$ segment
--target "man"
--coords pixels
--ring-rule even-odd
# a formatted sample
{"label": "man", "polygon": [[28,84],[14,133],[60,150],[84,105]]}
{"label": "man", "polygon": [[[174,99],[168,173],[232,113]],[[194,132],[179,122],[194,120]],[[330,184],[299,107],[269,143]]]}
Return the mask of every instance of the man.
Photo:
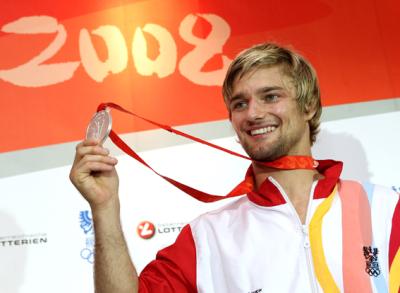
{"label": "man", "polygon": [[[183,228],[175,243],[158,253],[157,259],[150,263],[138,277],[129,255],[120,224],[118,192],[118,178],[114,167],[118,161],[95,141],[87,140],[79,144],[70,176],[73,183],[88,201],[92,210],[96,241],[95,274],[96,292],[220,292],[356,292],[397,292],[400,285],[400,234],[400,212],[399,195],[390,190],[370,185],[365,189],[358,183],[339,180],[342,164],[331,160],[319,161],[316,168],[288,168],[299,163],[298,156],[311,156],[311,147],[318,131],[321,108],[319,89],[315,72],[305,59],[292,51],[273,44],[263,44],[251,48],[239,55],[230,66],[223,87],[224,98],[231,122],[243,147],[253,160],[244,180],[252,186],[248,194],[220,209],[201,216]],[[284,158],[285,169],[271,168],[262,163]]]}

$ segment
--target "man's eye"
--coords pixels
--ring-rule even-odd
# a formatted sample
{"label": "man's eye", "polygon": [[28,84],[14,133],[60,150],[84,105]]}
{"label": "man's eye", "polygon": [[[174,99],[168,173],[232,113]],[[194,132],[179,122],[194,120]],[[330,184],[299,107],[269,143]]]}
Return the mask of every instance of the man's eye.
{"label": "man's eye", "polygon": [[234,110],[238,110],[243,109],[247,106],[247,102],[243,101],[238,101],[231,104],[231,109]]}
{"label": "man's eye", "polygon": [[274,102],[278,100],[279,96],[275,94],[269,94],[265,96],[264,95],[264,100],[267,102]]}

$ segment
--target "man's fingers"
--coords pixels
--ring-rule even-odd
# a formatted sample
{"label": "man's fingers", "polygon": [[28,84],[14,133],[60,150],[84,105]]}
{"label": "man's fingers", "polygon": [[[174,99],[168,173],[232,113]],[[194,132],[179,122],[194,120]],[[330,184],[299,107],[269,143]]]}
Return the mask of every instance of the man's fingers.
{"label": "man's fingers", "polygon": [[117,159],[112,157],[99,155],[87,155],[80,160],[76,162],[71,170],[70,174],[70,178],[74,183],[74,180],[81,177],[81,175],[86,174],[86,176],[93,172],[109,171],[113,170],[114,166],[118,163]]}
{"label": "man's fingers", "polygon": [[111,171],[117,163],[117,159],[113,157],[109,156],[110,151],[98,144],[96,140],[91,139],[80,142],[76,147],[76,153],[75,158],[70,174],[70,178],[73,182],[88,176],[93,172],[103,172]]}
{"label": "man's fingers", "polygon": [[82,145],[85,146],[90,146],[99,145],[99,140],[97,140],[93,138],[89,139],[84,139],[86,140],[82,141]]}
{"label": "man's fingers", "polygon": [[95,161],[93,162],[89,162],[85,163],[84,167],[89,171],[92,172],[111,171],[114,167],[114,165],[104,163]]}
{"label": "man's fingers", "polygon": [[87,140],[82,142],[76,146],[76,151],[75,160],[79,160],[83,158],[84,156],[89,155],[101,155],[105,156],[109,155],[109,150],[100,145],[94,143],[95,141],[91,142]]}
{"label": "man's fingers", "polygon": [[111,167],[115,166],[118,162],[116,158],[108,156],[100,155],[85,155],[79,163],[77,167],[79,168],[83,168],[87,169],[82,171],[88,171],[86,170],[93,171],[97,171],[91,169],[90,166],[95,165],[92,163],[96,163],[96,167],[99,164],[111,166]]}
{"label": "man's fingers", "polygon": [[94,146],[99,144],[99,142],[97,140],[93,139],[87,139],[80,142],[80,143],[76,145],[76,150],[77,150],[82,147],[87,146]]}

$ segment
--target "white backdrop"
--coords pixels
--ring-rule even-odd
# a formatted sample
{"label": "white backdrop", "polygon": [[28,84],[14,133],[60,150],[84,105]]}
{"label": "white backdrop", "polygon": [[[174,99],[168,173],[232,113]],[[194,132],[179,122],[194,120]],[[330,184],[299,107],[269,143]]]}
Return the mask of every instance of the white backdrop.
{"label": "white backdrop", "polygon": [[[68,177],[70,166],[64,167],[10,177],[0,179],[0,292],[93,292],[91,255],[93,240],[88,203],[84,201],[70,183]],[[192,199],[164,181],[149,170],[127,156],[119,156],[118,169],[121,183],[120,192],[122,207],[122,222],[132,257],[139,271],[154,257],[157,250],[173,242],[180,228],[199,214],[227,202],[212,204],[204,204]],[[400,112],[388,113],[334,121],[323,123],[319,139],[313,149],[314,155],[317,159],[331,158],[345,161],[343,177],[350,179],[367,180],[400,190],[400,178],[398,168],[400,164],[399,148],[400,144]],[[141,153],[148,163],[161,173],[210,193],[225,194],[242,179],[249,162],[206,147],[201,144],[190,144],[159,149]],[[155,226],[155,235],[148,239],[140,238],[138,231],[138,224],[146,220]],[[234,138],[215,139],[212,142],[234,150],[240,150]],[[143,232],[149,231],[146,223]],[[71,153],[71,162],[75,154]]]}

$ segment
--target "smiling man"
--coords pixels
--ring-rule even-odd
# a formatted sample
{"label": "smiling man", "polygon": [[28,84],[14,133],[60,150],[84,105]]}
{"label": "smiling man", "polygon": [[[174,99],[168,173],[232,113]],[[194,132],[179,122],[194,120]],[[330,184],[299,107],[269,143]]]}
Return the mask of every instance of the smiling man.
{"label": "smiling man", "polygon": [[297,104],[296,94],[293,83],[288,77],[284,75],[282,66],[276,66],[271,68],[265,68],[255,69],[247,73],[242,78],[236,78],[232,91],[232,98],[227,97],[227,103],[232,124],[238,136],[243,147],[250,157],[256,160],[263,161],[270,161],[291,153],[294,155],[311,155],[309,137],[305,134],[309,131],[307,123],[314,115],[315,111],[310,111],[307,116],[302,113]]}
{"label": "smiling man", "polygon": [[[316,75],[310,64],[299,54],[274,44],[261,44],[244,51],[231,63],[223,87],[223,93],[229,116],[240,142],[253,161],[246,175],[245,183],[251,187],[246,195],[218,210],[202,215],[183,228],[175,243],[159,252],[156,259],[147,266],[138,277],[131,261],[121,227],[119,212],[118,178],[114,168],[117,161],[92,139],[79,144],[70,177],[73,183],[91,205],[96,236],[95,280],[96,292],[216,292],[357,292],[397,292],[400,285],[400,212],[399,195],[390,189],[339,179],[343,163],[325,159],[306,166],[303,161],[307,158],[312,162],[311,147],[316,138],[321,112],[320,94]],[[281,161],[280,168],[270,167],[268,162]]]}

